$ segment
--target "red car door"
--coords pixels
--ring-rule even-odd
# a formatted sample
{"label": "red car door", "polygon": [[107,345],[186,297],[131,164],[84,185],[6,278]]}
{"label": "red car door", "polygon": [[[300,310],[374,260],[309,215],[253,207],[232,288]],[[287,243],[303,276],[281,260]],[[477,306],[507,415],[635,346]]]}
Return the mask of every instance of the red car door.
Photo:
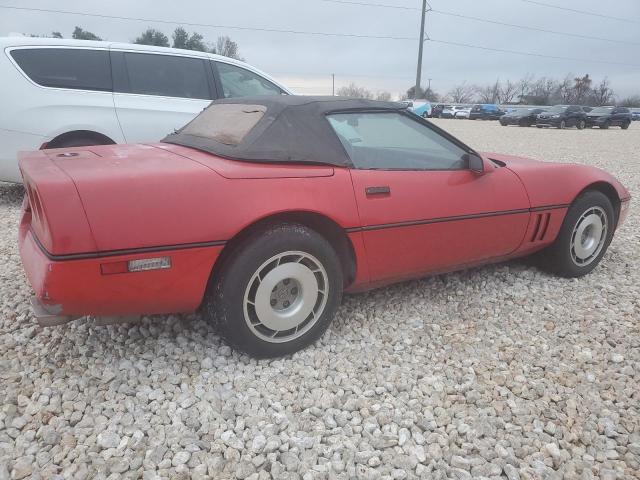
{"label": "red car door", "polygon": [[477,173],[470,169],[469,159],[475,156],[472,150],[445,132],[407,112],[386,113],[373,112],[334,113],[327,118],[342,142],[354,166],[351,173],[372,282],[379,283],[413,277],[432,272],[445,271],[505,256],[517,249],[523,240],[530,217],[528,196],[523,185],[516,175],[506,168],[485,158],[484,171]]}
{"label": "red car door", "polygon": [[508,168],[496,168],[481,176],[469,170],[449,171],[398,171],[352,170],[352,176],[372,281],[390,281],[417,276],[432,272],[445,271],[508,255],[522,243],[530,216],[528,198],[520,180]]}

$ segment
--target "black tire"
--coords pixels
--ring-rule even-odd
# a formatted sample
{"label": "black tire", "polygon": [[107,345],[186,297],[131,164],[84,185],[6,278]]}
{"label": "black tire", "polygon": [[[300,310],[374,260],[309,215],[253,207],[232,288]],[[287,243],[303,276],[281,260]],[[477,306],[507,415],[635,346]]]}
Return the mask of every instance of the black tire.
{"label": "black tire", "polygon": [[629,128],[631,122],[629,121],[627,121],[621,124],[621,129],[625,130]]}
{"label": "black tire", "polygon": [[[538,253],[539,265],[546,270],[561,276],[569,278],[579,277],[587,274],[593,270],[600,262],[612,240],[616,223],[615,213],[611,202],[607,196],[598,191],[591,190],[584,193],[574,200],[566,215],[557,238],[552,245]],[[599,250],[587,264],[580,265],[573,260],[572,238],[579,221],[589,210],[597,207],[605,213],[607,226],[606,234],[602,239],[602,245]]]}
{"label": "black tire", "polygon": [[[283,223],[260,230],[241,241],[225,259],[209,282],[203,305],[203,312],[206,318],[216,325],[222,337],[234,347],[256,358],[269,358],[283,356],[300,350],[316,341],[326,330],[330,324],[341,301],[343,286],[343,275],[338,257],[331,245],[326,239],[314,230],[299,224]],[[269,268],[263,265],[276,255],[291,251],[302,252],[317,260],[326,273],[328,281],[328,293],[324,307],[316,320],[304,320],[312,324],[309,329],[296,338],[278,343],[265,340],[253,331],[263,327],[249,327],[250,319],[245,319],[245,293],[252,291],[248,287],[256,282],[255,276],[260,269]],[[270,330],[263,335],[268,336],[274,330]],[[258,285],[266,278],[262,277]]]}
{"label": "black tire", "polygon": [[584,120],[580,120],[576,125],[578,130],[581,130],[585,128],[586,126],[586,122]]}
{"label": "black tire", "polygon": [[565,129],[567,125],[566,126],[566,122],[565,120],[561,120],[558,126],[558,129]]}

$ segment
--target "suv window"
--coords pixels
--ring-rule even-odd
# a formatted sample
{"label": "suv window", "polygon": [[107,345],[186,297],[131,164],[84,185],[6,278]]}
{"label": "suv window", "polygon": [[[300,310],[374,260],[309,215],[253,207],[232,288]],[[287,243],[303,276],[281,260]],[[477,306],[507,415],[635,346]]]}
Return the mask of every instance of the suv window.
{"label": "suv window", "polygon": [[361,169],[409,170],[454,170],[467,168],[464,158],[465,151],[424,124],[402,113],[385,113],[361,112],[359,113],[338,113],[327,116],[329,122],[341,141],[356,168]]}
{"label": "suv window", "polygon": [[574,112],[581,112],[582,110],[582,108],[578,106],[571,106],[567,108],[567,112],[569,113]]}
{"label": "suv window", "polygon": [[240,97],[256,95],[278,95],[283,93],[281,89],[272,83],[260,76],[246,69],[233,65],[220,62],[216,62],[217,68],[222,86],[223,94],[225,98]]}
{"label": "suv window", "polygon": [[625,107],[619,107],[615,113],[630,113],[629,109]]}
{"label": "suv window", "polygon": [[202,59],[169,55],[125,52],[124,57],[127,84],[121,88],[117,85],[115,90],[128,93],[197,99],[212,99],[207,78],[208,74],[206,61]]}
{"label": "suv window", "polygon": [[18,49],[11,51],[11,55],[18,65],[31,80],[40,85],[48,87],[103,91],[112,91],[112,82],[109,55],[107,50],[97,50],[73,48],[44,48],[30,49]]}

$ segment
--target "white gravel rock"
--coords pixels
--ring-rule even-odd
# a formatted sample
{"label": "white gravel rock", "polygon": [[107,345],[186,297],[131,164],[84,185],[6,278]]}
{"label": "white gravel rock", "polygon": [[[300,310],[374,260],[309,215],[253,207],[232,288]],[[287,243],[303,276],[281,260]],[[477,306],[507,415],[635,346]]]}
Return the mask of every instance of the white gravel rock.
{"label": "white gravel rock", "polygon": [[[570,280],[552,277],[522,260],[404,283],[363,294],[346,296],[330,329],[314,346],[287,358],[259,362],[230,349],[198,314],[145,317],[137,323],[101,327],[86,318],[58,328],[38,328],[29,306],[30,289],[19,261],[16,239],[23,190],[20,186],[0,185],[0,478],[90,479],[143,478],[351,479],[480,478],[535,479],[634,479],[640,470],[640,222],[635,200],[625,227],[618,231],[601,265],[585,278]],[[640,195],[640,121],[626,130],[545,130],[499,126],[497,122],[438,120],[434,121],[478,149],[594,165],[612,171],[637,199]]]}

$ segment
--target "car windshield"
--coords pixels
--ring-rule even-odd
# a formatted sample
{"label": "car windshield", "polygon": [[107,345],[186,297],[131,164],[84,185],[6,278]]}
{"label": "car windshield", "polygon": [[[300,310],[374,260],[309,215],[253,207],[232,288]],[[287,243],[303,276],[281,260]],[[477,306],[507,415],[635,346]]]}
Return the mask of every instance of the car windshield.
{"label": "car windshield", "polygon": [[597,107],[590,111],[589,113],[598,114],[606,114],[611,113],[614,107]]}

